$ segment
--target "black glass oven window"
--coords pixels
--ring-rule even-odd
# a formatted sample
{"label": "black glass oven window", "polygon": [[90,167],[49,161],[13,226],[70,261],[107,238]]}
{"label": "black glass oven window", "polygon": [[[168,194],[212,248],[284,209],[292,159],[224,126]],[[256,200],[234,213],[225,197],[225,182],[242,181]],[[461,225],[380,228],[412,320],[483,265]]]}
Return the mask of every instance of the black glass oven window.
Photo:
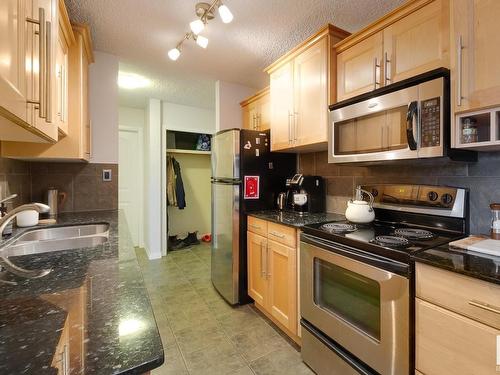
{"label": "black glass oven window", "polygon": [[351,324],[375,339],[380,341],[380,326],[381,316],[380,287],[379,283],[362,275],[325,261],[321,259],[314,258],[314,301],[317,305],[338,316]]}

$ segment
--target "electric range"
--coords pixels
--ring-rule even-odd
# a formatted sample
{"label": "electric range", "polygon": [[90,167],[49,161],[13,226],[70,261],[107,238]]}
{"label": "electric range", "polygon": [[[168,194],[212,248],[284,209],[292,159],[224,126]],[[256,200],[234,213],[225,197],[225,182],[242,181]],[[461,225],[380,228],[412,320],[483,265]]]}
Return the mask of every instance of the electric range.
{"label": "electric range", "polygon": [[363,225],[342,221],[318,223],[304,226],[301,236],[300,256],[301,323],[302,327],[302,359],[319,375],[332,373],[353,374],[396,374],[401,375],[413,373],[413,286],[411,257],[413,253],[440,246],[468,235],[468,192],[464,189],[439,186],[417,185],[378,185],[361,187],[373,195],[376,220],[371,224]]}

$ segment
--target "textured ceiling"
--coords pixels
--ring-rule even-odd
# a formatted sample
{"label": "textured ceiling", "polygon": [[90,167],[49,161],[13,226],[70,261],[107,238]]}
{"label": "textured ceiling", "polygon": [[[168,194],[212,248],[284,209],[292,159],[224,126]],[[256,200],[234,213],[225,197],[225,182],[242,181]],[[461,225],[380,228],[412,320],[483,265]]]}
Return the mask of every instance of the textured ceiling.
{"label": "textured ceiling", "polygon": [[120,68],[145,75],[155,83],[150,89],[136,93],[120,91],[120,100],[128,105],[140,106],[141,98],[146,94],[176,103],[206,107],[214,107],[214,81],[219,79],[258,88],[265,87],[267,78],[262,69],[329,22],[351,32],[358,30],[401,4],[405,0],[229,0],[225,2],[234,15],[234,22],[224,25],[218,16],[208,24],[203,33],[209,40],[209,46],[205,51],[190,41],[184,43],[181,57],[174,63],[167,58],[167,51],[174,47],[188,29],[188,23],[195,19],[194,10],[195,0],[66,0],[71,20],[90,24],[95,49],[119,56],[121,63]]}

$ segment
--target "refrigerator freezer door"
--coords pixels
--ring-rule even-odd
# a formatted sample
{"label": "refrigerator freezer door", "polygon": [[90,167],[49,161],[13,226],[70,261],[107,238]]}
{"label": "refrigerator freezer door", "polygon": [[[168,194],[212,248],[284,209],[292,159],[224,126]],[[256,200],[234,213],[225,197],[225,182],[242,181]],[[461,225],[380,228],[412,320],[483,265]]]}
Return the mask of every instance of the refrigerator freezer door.
{"label": "refrigerator freezer door", "polygon": [[217,182],[212,182],[212,237],[211,270],[211,277],[213,285],[228,303],[235,304],[239,302],[239,240],[240,214],[239,210],[240,190],[240,184]]}
{"label": "refrigerator freezer door", "polygon": [[239,163],[240,159],[240,130],[233,129],[219,132],[212,139],[212,177],[219,179],[239,179],[240,177]]}

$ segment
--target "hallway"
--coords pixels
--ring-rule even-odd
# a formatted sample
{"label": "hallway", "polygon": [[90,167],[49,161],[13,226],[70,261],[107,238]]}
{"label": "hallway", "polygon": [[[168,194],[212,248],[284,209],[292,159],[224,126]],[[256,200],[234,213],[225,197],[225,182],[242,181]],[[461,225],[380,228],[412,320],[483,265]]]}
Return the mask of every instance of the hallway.
{"label": "hallway", "polygon": [[234,308],[230,307],[213,288],[210,279],[210,245],[202,244],[191,248],[174,252],[159,260],[149,261],[143,249],[137,249],[138,257],[149,293],[164,347],[166,360],[163,366],[153,371],[154,375],[212,374],[259,375],[284,374],[313,374],[301,361],[300,354],[267,320],[250,305]]}

